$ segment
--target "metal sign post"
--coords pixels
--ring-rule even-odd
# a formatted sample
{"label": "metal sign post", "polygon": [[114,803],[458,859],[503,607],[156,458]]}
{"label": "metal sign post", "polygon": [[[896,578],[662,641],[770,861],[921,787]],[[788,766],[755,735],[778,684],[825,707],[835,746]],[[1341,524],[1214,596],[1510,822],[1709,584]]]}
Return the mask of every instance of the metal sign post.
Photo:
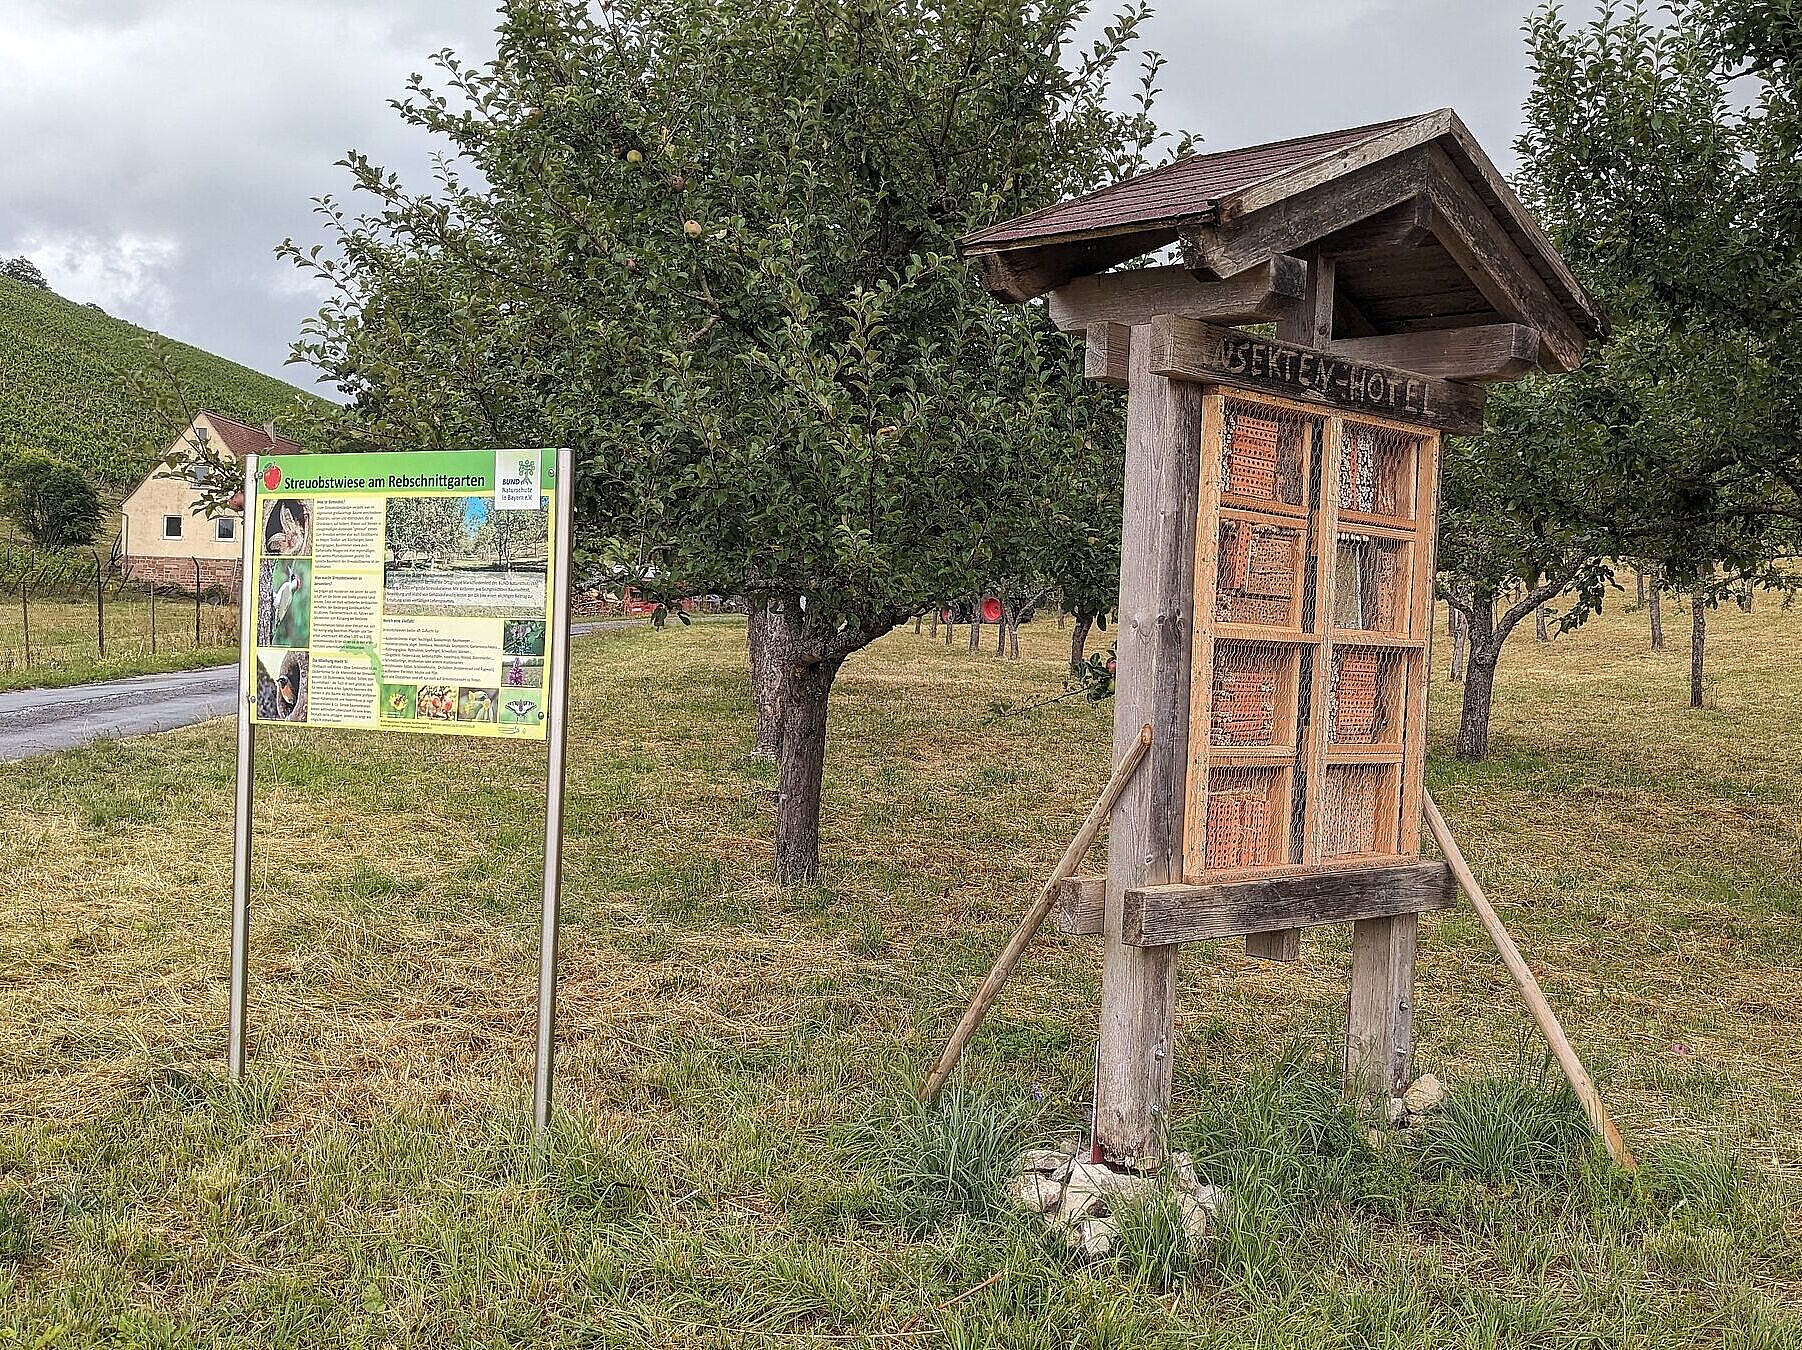
{"label": "metal sign post", "polygon": [[534,1083],[534,1132],[541,1137],[549,1127],[552,1095],[555,1042],[555,1017],[565,774],[571,593],[569,586],[573,489],[572,455],[568,449],[557,450],[558,492],[553,568],[560,581],[560,593],[552,598],[549,682],[547,692],[548,743],[547,802],[540,940],[537,1040]]}
{"label": "metal sign post", "polygon": [[[299,725],[547,740],[549,749],[534,1076],[534,1125],[539,1136],[548,1129],[552,1095],[569,673],[573,455],[561,449],[245,457],[242,548],[239,711],[227,1056],[230,1079],[241,1080],[245,1063],[255,724],[264,719]],[[379,618],[362,641],[344,638],[342,605],[330,640],[314,641],[316,568],[328,577],[381,587],[380,616],[394,603],[395,624]],[[417,540],[417,515],[400,509],[419,497],[449,498],[467,551],[488,548],[508,564],[501,569],[445,569]],[[541,612],[534,598],[522,611],[516,573],[494,517],[509,517],[508,540],[528,538],[532,513],[550,536]],[[453,619],[452,637],[484,622],[494,628],[450,654],[417,636],[437,615]],[[267,617],[257,609],[278,577]]]}
{"label": "metal sign post", "polygon": [[[228,1025],[228,1074],[234,1082],[242,1079],[245,1057],[248,926],[254,773],[255,627],[256,574],[254,544],[256,530],[248,525],[241,529],[239,703],[237,733],[236,785],[234,830],[233,903],[230,954],[230,983]],[[257,456],[251,453],[244,460],[244,521],[250,522],[254,515]],[[198,598],[198,562],[196,592]]]}

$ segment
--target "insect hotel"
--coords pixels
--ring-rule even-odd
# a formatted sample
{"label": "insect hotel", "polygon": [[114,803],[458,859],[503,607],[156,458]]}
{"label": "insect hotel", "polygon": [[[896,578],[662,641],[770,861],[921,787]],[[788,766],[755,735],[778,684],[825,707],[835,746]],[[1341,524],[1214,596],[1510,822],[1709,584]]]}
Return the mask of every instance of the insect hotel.
{"label": "insect hotel", "polygon": [[[1176,961],[1181,943],[1239,937],[1253,957],[1296,960],[1303,927],[1350,922],[1353,938],[1345,1064],[1352,1091],[1386,1099],[1409,1081],[1417,916],[1452,905],[1456,892],[1446,862],[1421,860],[1424,739],[1441,436],[1480,430],[1485,384],[1574,367],[1605,325],[1596,306],[1455,114],[1442,112],[1187,160],[980,231],[963,242],[992,294],[1018,304],[1045,298],[1059,328],[1085,336],[1087,374],[1128,391],[1114,759],[1131,775],[1113,800],[1107,873],[1058,883],[1061,928],[1101,936],[1104,955],[1095,1091],[1095,1160],[1138,1169],[1159,1165],[1171,1087]],[[1111,271],[1155,252],[1178,260]]]}

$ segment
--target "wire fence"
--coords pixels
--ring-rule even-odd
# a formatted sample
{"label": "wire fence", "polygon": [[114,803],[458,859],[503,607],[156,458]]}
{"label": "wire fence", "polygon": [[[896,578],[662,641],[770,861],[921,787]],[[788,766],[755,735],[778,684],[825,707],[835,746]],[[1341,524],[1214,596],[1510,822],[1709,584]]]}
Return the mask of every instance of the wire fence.
{"label": "wire fence", "polygon": [[239,560],[196,557],[120,558],[95,550],[47,551],[3,546],[0,550],[0,674],[43,668],[126,665],[201,651],[227,651],[236,645],[239,626]]}

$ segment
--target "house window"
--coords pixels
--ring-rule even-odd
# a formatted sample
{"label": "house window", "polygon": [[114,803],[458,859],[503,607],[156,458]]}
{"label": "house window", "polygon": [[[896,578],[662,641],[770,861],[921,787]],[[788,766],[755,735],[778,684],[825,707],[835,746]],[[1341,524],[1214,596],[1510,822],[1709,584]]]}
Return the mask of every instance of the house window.
{"label": "house window", "polygon": [[236,519],[229,517],[223,517],[215,520],[215,538],[219,541],[233,541],[236,536]]}
{"label": "house window", "polygon": [[183,534],[183,522],[180,514],[166,514],[163,518],[163,538],[168,539],[181,539]]}

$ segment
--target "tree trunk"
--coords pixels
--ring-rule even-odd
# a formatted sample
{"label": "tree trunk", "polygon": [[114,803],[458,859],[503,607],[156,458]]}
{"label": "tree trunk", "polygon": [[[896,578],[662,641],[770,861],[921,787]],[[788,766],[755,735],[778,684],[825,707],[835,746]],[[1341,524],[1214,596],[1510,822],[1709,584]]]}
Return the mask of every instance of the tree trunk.
{"label": "tree trunk", "polygon": [[1486,757],[1489,744],[1495,671],[1505,634],[1496,634],[1493,607],[1479,602],[1473,606],[1474,612],[1470,627],[1457,752],[1458,759],[1475,762]]}
{"label": "tree trunk", "polygon": [[1010,660],[1016,661],[1020,659],[1019,637],[1020,619],[1016,613],[1009,625],[1009,650]]}
{"label": "tree trunk", "polygon": [[1092,619],[1088,616],[1077,616],[1072,631],[1070,665],[1070,670],[1073,675],[1081,675],[1086,666],[1086,644],[1092,624]]}
{"label": "tree trunk", "polygon": [[1691,596],[1691,614],[1690,707],[1703,708],[1707,606],[1703,592],[1697,590]]}
{"label": "tree trunk", "polygon": [[775,759],[779,757],[783,736],[783,699],[789,661],[790,641],[782,609],[767,602],[752,600],[747,613],[748,642],[756,718],[756,740],[753,754],[758,758]]}
{"label": "tree trunk", "polygon": [[929,636],[935,640],[938,636],[940,620],[940,612],[939,607],[935,605],[932,612]]}
{"label": "tree trunk", "polygon": [[1735,603],[1743,613],[1752,613],[1754,602],[1753,585],[1748,582],[1738,589],[1735,594]]}
{"label": "tree trunk", "polygon": [[982,596],[976,596],[972,603],[972,614],[969,638],[969,651],[979,653],[981,644],[982,612]]}
{"label": "tree trunk", "polygon": [[1542,605],[1535,610],[1535,620],[1536,640],[1543,643],[1550,642],[1551,638],[1549,627],[1550,606]]}
{"label": "tree trunk", "polygon": [[1455,606],[1447,604],[1450,614],[1451,648],[1449,678],[1454,684],[1464,681],[1468,658],[1469,636],[1469,621],[1463,612]]}
{"label": "tree trunk", "polygon": [[955,625],[954,618],[954,611],[947,607],[947,620],[944,625],[944,637],[945,645],[949,648],[953,643]]}
{"label": "tree trunk", "polygon": [[1001,597],[999,621],[996,626],[997,631],[995,655],[999,660],[1006,656],[1007,633],[1012,613],[1012,609],[1007,591],[1003,589],[1000,593]]}
{"label": "tree trunk", "polygon": [[1644,607],[1647,598],[1646,589],[1646,579],[1644,570],[1636,567],[1636,607]]}
{"label": "tree trunk", "polygon": [[1665,649],[1665,643],[1661,602],[1662,592],[1662,572],[1655,572],[1651,582],[1648,598],[1652,650],[1661,651]]}
{"label": "tree trunk", "polygon": [[830,689],[843,658],[834,656],[817,662],[789,662],[785,684],[775,844],[775,879],[781,885],[812,884],[818,877],[820,865],[819,825]]}
{"label": "tree trunk", "polygon": [[915,635],[920,635],[923,630],[923,615],[915,615]]}

